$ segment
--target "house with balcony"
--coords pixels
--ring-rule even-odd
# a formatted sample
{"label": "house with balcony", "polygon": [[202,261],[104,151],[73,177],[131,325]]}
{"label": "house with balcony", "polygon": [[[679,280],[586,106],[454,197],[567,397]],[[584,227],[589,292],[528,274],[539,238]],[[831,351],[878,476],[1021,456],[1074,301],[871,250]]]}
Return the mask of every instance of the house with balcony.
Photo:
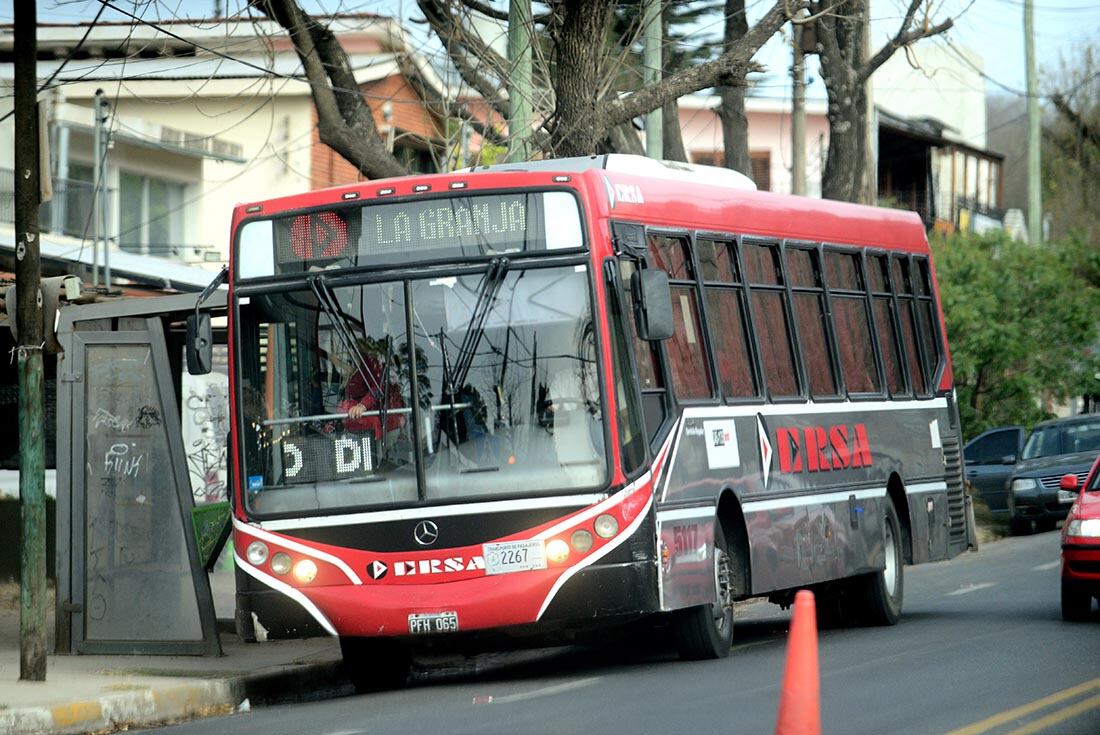
{"label": "house with balcony", "polygon": [[[296,54],[287,33],[270,21],[239,19],[161,22],[155,27],[136,23],[44,24],[38,30],[38,76],[41,82],[59,73],[42,95],[53,195],[39,212],[46,272],[65,264],[90,284],[103,278],[103,240],[113,273],[121,284],[168,284],[170,289],[189,290],[210,274],[184,278],[189,272],[217,270],[227,259],[230,218],[233,204],[357,181],[360,173],[319,140],[316,112]],[[403,29],[395,19],[358,13],[327,19],[348,55],[357,82],[394,154],[413,170],[434,170],[445,149],[444,86],[427,61],[411,51]],[[13,119],[0,122],[0,271],[13,247]],[[0,89],[0,116],[11,110],[13,26],[0,26]]]}

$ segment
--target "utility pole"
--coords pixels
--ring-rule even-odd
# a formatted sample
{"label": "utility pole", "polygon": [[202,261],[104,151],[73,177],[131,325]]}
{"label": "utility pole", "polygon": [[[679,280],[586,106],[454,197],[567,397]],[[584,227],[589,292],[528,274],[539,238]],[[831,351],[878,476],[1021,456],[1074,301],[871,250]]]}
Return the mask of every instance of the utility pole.
{"label": "utility pole", "polygon": [[20,469],[19,482],[22,533],[20,555],[20,680],[44,681],[46,677],[46,658],[47,590],[44,473],[45,440],[43,414],[43,330],[38,207],[40,198],[39,175],[36,39],[36,3],[18,1],[14,6],[14,91],[15,159],[14,193],[16,248],[16,310],[18,338],[19,426]]}
{"label": "utility pole", "polygon": [[508,86],[510,114],[509,119],[509,160],[525,161],[530,159],[530,136],[532,121],[532,46],[531,37],[532,13],[530,0],[510,0],[509,9],[507,54],[511,72]]}
{"label": "utility pole", "polygon": [[103,156],[100,161],[102,181],[102,187],[97,216],[100,217],[103,248],[104,280],[105,292],[110,293],[112,285],[110,262],[108,226],[109,218],[108,213],[110,205],[106,173],[106,156],[109,149],[108,130],[106,124],[108,117],[109,104],[102,90],[97,90],[96,101],[96,127],[98,139],[98,146]]}
{"label": "utility pole", "polygon": [[[864,92],[866,101],[864,155],[860,199],[860,203],[874,206],[877,202],[877,152],[878,136],[877,113],[875,108],[872,79],[868,78],[864,84]],[[862,4],[862,49],[861,64],[867,63],[871,53],[871,33],[870,0],[865,0]]]}
{"label": "utility pole", "polygon": [[[644,43],[643,82],[646,87],[656,86],[661,81],[663,65],[662,56],[662,23],[661,18],[662,0],[645,0],[643,21],[644,25]],[[664,159],[663,144],[663,119],[662,108],[658,107],[647,114],[645,126],[646,138],[646,153],[648,157],[659,160]]]}
{"label": "utility pole", "polygon": [[1042,239],[1042,203],[1041,180],[1040,117],[1036,72],[1034,40],[1034,13],[1033,0],[1024,0],[1024,20],[1028,137],[1027,176],[1028,184],[1028,209],[1027,222],[1029,243],[1039,243]]}
{"label": "utility pole", "polygon": [[102,219],[100,202],[106,197],[105,186],[105,156],[102,147],[103,140],[102,131],[101,105],[104,94],[103,89],[97,89],[95,93],[93,113],[94,130],[93,151],[93,161],[92,216],[93,243],[92,252],[92,281],[93,289],[97,289],[99,285],[99,250],[101,237],[106,238],[106,234],[102,229]]}
{"label": "utility pole", "polygon": [[798,23],[792,23],[792,124],[791,131],[792,137],[791,194],[803,196],[806,194],[805,123],[805,99],[804,54],[802,48],[803,26]]}

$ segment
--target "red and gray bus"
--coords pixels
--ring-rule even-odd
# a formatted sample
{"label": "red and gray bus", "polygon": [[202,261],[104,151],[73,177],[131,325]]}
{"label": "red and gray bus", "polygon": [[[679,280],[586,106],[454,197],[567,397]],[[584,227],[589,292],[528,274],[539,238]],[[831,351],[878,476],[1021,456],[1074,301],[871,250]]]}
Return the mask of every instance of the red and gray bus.
{"label": "red and gray bus", "polygon": [[904,565],[952,558],[974,544],[960,469],[960,433],[948,350],[925,231],[913,213],[760,192],[736,173],[609,155],[374,181],[238,206],[233,215],[230,275],[231,469],[239,611],[275,633],[294,634],[314,629],[339,637],[344,655],[370,684],[402,680],[417,646],[483,646],[487,637],[541,641],[646,619],[669,628],[684,658],[722,657],[731,649],[734,601],[757,597],[788,605],[799,588],[816,590],[819,610],[843,620],[892,625],[902,612]]}

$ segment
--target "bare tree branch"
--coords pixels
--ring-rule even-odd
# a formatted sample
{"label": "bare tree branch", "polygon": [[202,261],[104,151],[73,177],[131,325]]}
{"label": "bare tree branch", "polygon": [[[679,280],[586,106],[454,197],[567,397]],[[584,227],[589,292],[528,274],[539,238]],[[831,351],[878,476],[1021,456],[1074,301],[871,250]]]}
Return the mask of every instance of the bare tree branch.
{"label": "bare tree branch", "polygon": [[[478,67],[483,65],[495,71],[498,79],[505,79],[508,66],[507,61],[474,34],[467,33],[460,18],[450,11],[448,0],[417,0],[417,4],[435,33],[443,43],[449,57],[464,81],[480,95],[493,109],[506,118],[510,116],[510,104],[503,92],[503,85],[480,72]],[[471,56],[478,61],[477,65],[471,62]]]}
{"label": "bare tree branch", "polygon": [[639,90],[621,98],[604,103],[600,108],[601,125],[604,129],[625,122],[659,107],[671,100],[721,83],[725,86],[743,85],[746,74],[764,68],[750,60],[756,52],[788,19],[788,13],[802,5],[797,3],[789,4],[780,0],[744,35],[736,45],[713,61],[679,71],[656,85]]}
{"label": "bare tree branch", "polygon": [[948,19],[934,26],[929,27],[926,23],[911,29],[915,14],[919,7],[926,0],[910,0],[910,5],[896,35],[865,63],[858,71],[857,82],[862,84],[899,49],[907,46],[921,39],[938,35],[953,27],[953,19]]}
{"label": "bare tree branch", "polygon": [[[498,10],[478,0],[460,0],[469,9],[482,14],[493,19],[507,22],[509,18],[508,12]],[[533,16],[532,21],[535,24],[546,24],[552,16],[545,15]]]}
{"label": "bare tree branch", "polygon": [[361,173],[370,178],[380,178],[403,175],[408,172],[387,149],[379,134],[370,108],[360,94],[352,94],[347,91],[359,89],[346,54],[331,31],[303,12],[294,0],[262,0],[254,6],[274,20],[288,32],[307,77],[318,116],[320,140],[358,168]]}
{"label": "bare tree branch", "polygon": [[1094,145],[1100,146],[1100,129],[1098,129],[1082,117],[1077,111],[1073,109],[1065,98],[1061,93],[1056,93],[1050,98],[1056,108],[1078,132],[1081,137],[1089,141]]}

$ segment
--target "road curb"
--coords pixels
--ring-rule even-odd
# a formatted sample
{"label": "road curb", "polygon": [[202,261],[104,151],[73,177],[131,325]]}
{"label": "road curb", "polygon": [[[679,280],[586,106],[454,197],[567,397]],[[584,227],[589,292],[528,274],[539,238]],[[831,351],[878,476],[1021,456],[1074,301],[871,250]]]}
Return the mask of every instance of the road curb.
{"label": "road curb", "polygon": [[116,728],[153,725],[167,721],[235,711],[246,698],[254,706],[292,700],[314,699],[334,693],[347,693],[349,686],[342,678],[338,661],[315,664],[301,664],[248,675],[200,680],[149,687],[57,704],[0,710],[0,735],[63,735]]}
{"label": "road curb", "polygon": [[217,708],[234,707],[240,701],[235,699],[241,687],[240,680],[214,679],[141,689],[68,702],[0,711],[0,735],[60,735],[64,733],[77,733],[126,725],[135,726],[194,716]]}

